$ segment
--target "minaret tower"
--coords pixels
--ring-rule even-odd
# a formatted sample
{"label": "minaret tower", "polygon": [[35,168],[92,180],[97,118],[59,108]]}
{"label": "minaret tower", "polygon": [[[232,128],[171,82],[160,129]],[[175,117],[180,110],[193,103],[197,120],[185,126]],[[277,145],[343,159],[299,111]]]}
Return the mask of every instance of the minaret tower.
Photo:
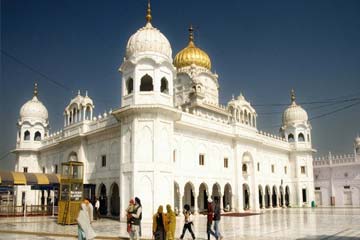
{"label": "minaret tower", "polygon": [[[175,69],[172,63],[172,52],[170,43],[164,35],[152,25],[151,7],[149,2],[147,9],[145,26],[141,28],[129,38],[126,48],[126,54],[119,70],[122,74],[122,98],[121,107],[112,113],[121,123],[121,147],[122,151],[120,163],[120,189],[121,193],[120,212],[125,212],[129,198],[138,197],[148,206],[143,209],[143,218],[151,219],[152,214],[156,211],[158,206],[174,202],[173,184],[174,180],[174,164],[172,160],[172,150],[171,139],[173,139],[174,123],[175,119],[179,117],[178,110],[173,107],[173,81]],[[153,194],[159,191],[163,194]]]}
{"label": "minaret tower", "polygon": [[[33,172],[37,173],[42,172],[38,163],[38,150],[42,145],[43,138],[47,136],[49,132],[48,112],[46,108],[38,98],[38,86],[36,82],[34,85],[33,97],[22,106],[20,110],[20,116],[17,125],[18,130],[16,148],[14,152],[16,155],[15,171],[20,172]],[[35,197],[38,191],[31,191],[30,186],[18,186],[14,189],[17,191],[16,205],[20,205],[23,203],[27,203],[27,199],[40,199]],[[31,204],[41,204],[38,202],[31,202]]]}
{"label": "minaret tower", "polygon": [[282,126],[280,129],[280,134],[289,141],[291,171],[293,171],[295,176],[295,182],[291,183],[294,189],[291,191],[294,193],[290,202],[294,203],[298,206],[310,206],[312,201],[314,201],[313,165],[313,159],[312,155],[315,150],[312,149],[311,140],[311,126],[308,120],[308,114],[301,106],[296,103],[295,91],[292,88],[291,93],[291,103],[284,112],[282,118]]}

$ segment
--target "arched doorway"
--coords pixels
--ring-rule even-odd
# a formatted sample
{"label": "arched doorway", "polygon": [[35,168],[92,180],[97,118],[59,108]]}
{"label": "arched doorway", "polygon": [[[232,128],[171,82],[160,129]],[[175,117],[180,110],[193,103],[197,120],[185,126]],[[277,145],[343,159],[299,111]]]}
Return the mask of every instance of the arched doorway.
{"label": "arched doorway", "polygon": [[111,187],[111,192],[110,207],[110,211],[112,216],[119,216],[120,210],[120,201],[119,192],[119,188],[117,183],[113,183]]}
{"label": "arched doorway", "polygon": [[181,208],[182,210],[182,206],[180,206],[180,191],[179,184],[176,182],[174,182],[174,209],[176,208],[180,211]]}
{"label": "arched doorway", "polygon": [[206,184],[204,183],[202,183],[199,188],[198,204],[199,212],[206,210],[207,206],[208,192],[208,188]]}
{"label": "arched doorway", "polygon": [[220,185],[217,183],[215,183],[212,188],[212,199],[216,199],[215,198],[219,199],[219,202],[221,197],[221,192]]}
{"label": "arched doorway", "polygon": [[261,185],[258,186],[259,196],[259,207],[262,208],[264,207],[263,202],[263,189]]}
{"label": "arched doorway", "polygon": [[290,191],[288,186],[286,186],[285,189],[285,205],[288,207],[290,204]]}
{"label": "arched doorway", "polygon": [[277,207],[277,190],[275,184],[272,189],[272,205],[273,207]]}
{"label": "arched doorway", "polygon": [[270,206],[270,187],[267,185],[265,188],[265,208],[269,208]]}
{"label": "arched doorway", "polygon": [[101,184],[99,188],[100,189],[99,198],[100,206],[99,210],[101,215],[106,215],[107,213],[107,201],[106,186],[103,184]]}
{"label": "arched doorway", "polygon": [[187,182],[184,188],[184,190],[183,205],[187,204],[190,205],[191,209],[195,208],[194,207],[195,200],[194,193],[194,186],[191,182]]}
{"label": "arched doorway", "polygon": [[283,186],[280,186],[279,190],[280,194],[280,206],[283,207],[284,205],[284,193]]}
{"label": "arched doorway", "polygon": [[227,210],[228,211],[230,211],[232,208],[232,191],[231,186],[228,182],[225,186],[224,190],[223,203],[223,208]]}
{"label": "arched doorway", "polygon": [[250,190],[248,185],[247,184],[243,184],[243,202],[244,210],[246,210],[250,209]]}

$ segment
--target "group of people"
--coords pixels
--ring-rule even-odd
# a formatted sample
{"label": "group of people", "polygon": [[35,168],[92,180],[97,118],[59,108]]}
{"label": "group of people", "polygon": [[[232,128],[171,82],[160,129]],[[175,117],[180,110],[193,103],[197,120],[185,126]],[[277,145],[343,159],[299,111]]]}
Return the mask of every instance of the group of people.
{"label": "group of people", "polygon": [[166,213],[164,213],[162,204],[159,206],[156,214],[154,214],[153,219],[153,225],[152,230],[153,236],[155,240],[175,240],[176,219],[176,215],[174,211],[172,209],[170,204],[166,205]]}
{"label": "group of people", "polygon": [[[165,213],[162,205],[159,206],[157,211],[153,216],[152,232],[154,240],[175,240],[176,220],[176,215],[169,204],[166,207],[166,213]],[[141,230],[142,210],[141,200],[136,196],[135,199],[129,200],[129,205],[126,210],[127,224],[127,231],[131,240],[138,240],[142,234]],[[96,237],[96,234],[91,225],[93,221],[93,207],[91,203],[88,199],[85,199],[81,206],[78,218],[77,217],[78,225],[78,240],[92,239]],[[219,230],[219,224],[221,217],[219,198],[215,196],[215,205],[211,197],[208,199],[207,212],[207,239],[210,240],[211,234],[217,240],[222,240],[223,238]],[[193,229],[193,221],[191,209],[189,205],[185,203],[183,212],[184,218],[184,225],[180,238],[182,240],[187,230],[189,231],[193,239],[195,239],[195,235]],[[96,200],[95,205],[95,212],[97,219],[100,219],[99,208],[99,200]]]}
{"label": "group of people", "polygon": [[[81,204],[79,214],[77,219],[78,225],[78,240],[84,240],[93,239],[97,236],[91,225],[94,220],[94,208],[90,200],[91,199],[86,198]],[[96,219],[100,220],[100,212],[99,214],[100,203],[98,199],[95,199],[95,213]]]}

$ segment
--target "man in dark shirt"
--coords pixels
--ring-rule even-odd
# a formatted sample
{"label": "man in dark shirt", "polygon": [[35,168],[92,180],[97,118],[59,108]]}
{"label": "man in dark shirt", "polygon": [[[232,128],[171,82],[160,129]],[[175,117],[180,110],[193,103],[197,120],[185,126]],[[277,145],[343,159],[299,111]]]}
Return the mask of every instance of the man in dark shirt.
{"label": "man in dark shirt", "polygon": [[208,209],[207,216],[207,239],[210,240],[210,234],[214,236],[217,240],[217,238],[215,234],[212,230],[211,228],[214,215],[214,211],[212,201],[212,200],[209,196],[208,201],[208,207],[207,211]]}
{"label": "man in dark shirt", "polygon": [[215,197],[215,202],[214,219],[213,217],[214,223],[214,229],[216,237],[216,239],[220,240],[224,239],[223,238],[219,230],[219,224],[221,217],[221,213],[219,197]]}

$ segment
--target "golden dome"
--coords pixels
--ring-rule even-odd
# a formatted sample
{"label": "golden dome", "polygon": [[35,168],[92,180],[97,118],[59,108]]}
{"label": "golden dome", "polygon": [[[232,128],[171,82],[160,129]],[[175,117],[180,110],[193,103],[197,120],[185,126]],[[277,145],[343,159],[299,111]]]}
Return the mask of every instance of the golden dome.
{"label": "golden dome", "polygon": [[188,46],[181,50],[175,57],[174,61],[174,65],[178,68],[189,66],[193,64],[197,65],[198,66],[206,68],[210,70],[211,70],[211,61],[207,53],[195,46],[192,26],[190,26],[189,31],[189,42]]}

